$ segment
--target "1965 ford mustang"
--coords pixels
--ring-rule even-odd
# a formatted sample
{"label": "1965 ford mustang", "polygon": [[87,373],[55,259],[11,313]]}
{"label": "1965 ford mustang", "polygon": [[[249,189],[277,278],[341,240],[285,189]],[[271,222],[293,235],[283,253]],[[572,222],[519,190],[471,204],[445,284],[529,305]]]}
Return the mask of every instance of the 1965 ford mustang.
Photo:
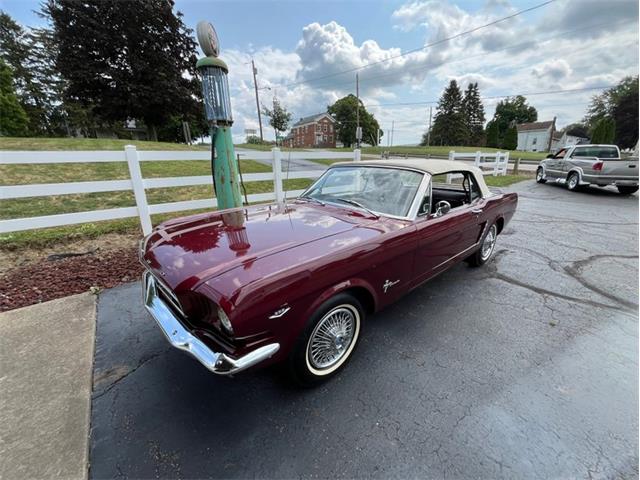
{"label": "1965 ford mustang", "polygon": [[517,195],[490,192],[479,169],[457,162],[433,160],[389,160],[334,164],[298,198],[285,204],[263,205],[196,215],[164,222],[142,241],[140,256],[146,270],[144,274],[144,304],[172,345],[188,352],[212,372],[227,376],[255,366],[283,362],[296,382],[309,386],[333,376],[351,357],[362,334],[365,318],[463,259],[473,266],[480,266],[491,258],[498,236],[515,212]]}

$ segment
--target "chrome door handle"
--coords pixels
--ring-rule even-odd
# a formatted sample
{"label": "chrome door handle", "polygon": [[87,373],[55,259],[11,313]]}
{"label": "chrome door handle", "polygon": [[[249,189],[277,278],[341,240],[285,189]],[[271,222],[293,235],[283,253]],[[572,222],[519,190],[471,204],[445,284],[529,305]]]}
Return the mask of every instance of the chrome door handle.
{"label": "chrome door handle", "polygon": [[481,209],[472,209],[471,212],[475,214],[479,214],[483,212],[483,210]]}

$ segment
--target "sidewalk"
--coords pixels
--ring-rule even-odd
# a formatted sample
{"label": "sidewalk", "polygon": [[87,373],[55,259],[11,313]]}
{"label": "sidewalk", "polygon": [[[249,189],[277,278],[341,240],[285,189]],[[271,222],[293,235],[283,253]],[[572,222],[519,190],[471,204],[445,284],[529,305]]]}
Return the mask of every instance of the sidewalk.
{"label": "sidewalk", "polygon": [[0,438],[0,478],[13,479],[37,478],[74,479],[87,479],[88,457],[89,421],[90,417],[95,328],[96,297],[88,292],[6,312],[0,314],[0,419],[3,428]]}

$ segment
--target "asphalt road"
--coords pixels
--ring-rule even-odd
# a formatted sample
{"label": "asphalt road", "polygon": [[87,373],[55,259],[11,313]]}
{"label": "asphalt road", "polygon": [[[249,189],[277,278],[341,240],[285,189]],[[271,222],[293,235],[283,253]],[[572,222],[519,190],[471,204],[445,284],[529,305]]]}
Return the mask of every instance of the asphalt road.
{"label": "asphalt road", "polygon": [[494,260],[483,268],[473,269],[461,264],[369,319],[358,351],[345,372],[314,391],[291,388],[275,369],[247,373],[234,379],[215,377],[188,356],[169,347],[151,319],[143,311],[138,283],[105,292],[99,299],[90,460],[90,477],[181,478],[318,478],[452,478],[638,478],[638,196],[621,197],[612,189],[570,193],[564,187],[527,182],[513,186],[520,195],[519,211],[499,239]]}

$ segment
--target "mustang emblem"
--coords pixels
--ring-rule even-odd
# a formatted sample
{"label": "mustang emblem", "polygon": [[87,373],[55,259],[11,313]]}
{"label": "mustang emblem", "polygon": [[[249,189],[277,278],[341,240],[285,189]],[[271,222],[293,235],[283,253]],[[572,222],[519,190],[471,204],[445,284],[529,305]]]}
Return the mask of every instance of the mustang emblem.
{"label": "mustang emblem", "polygon": [[383,286],[384,293],[387,293],[387,290],[391,287],[399,283],[400,281],[399,279],[395,281],[391,281],[387,279],[384,283]]}

